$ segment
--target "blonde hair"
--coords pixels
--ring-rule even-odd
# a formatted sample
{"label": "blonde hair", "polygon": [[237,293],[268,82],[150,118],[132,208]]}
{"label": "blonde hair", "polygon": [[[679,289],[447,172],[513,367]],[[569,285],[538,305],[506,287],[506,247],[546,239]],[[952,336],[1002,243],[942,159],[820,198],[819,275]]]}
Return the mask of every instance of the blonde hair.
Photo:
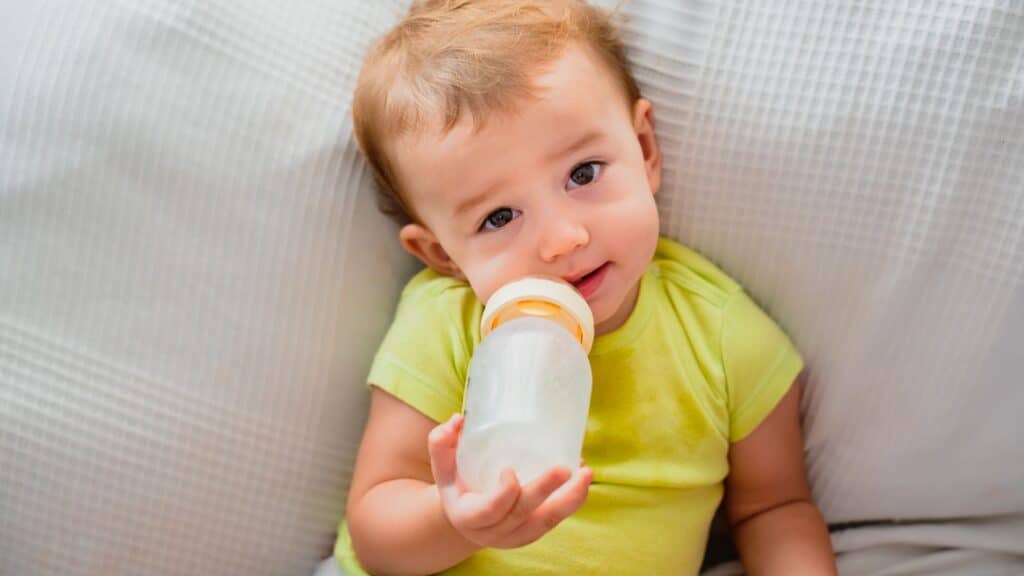
{"label": "blonde hair", "polygon": [[354,131],[358,146],[371,165],[378,187],[380,209],[400,223],[409,223],[415,217],[398,189],[395,168],[386,151],[385,143],[438,122],[446,133],[468,112],[478,128],[488,112],[509,110],[518,99],[531,95],[530,75],[538,67],[555,61],[570,42],[581,42],[613,73],[631,103],[641,96],[630,71],[622,43],[612,20],[614,14],[578,0],[422,0],[415,2],[404,19],[369,50],[359,76],[353,102]]}

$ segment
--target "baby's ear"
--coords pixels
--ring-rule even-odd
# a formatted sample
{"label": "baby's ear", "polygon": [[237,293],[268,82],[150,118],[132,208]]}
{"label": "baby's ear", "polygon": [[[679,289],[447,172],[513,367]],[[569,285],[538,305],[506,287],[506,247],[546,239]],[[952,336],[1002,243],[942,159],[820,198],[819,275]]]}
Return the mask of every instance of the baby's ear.
{"label": "baby's ear", "polygon": [[403,226],[400,232],[400,241],[403,248],[409,253],[416,257],[429,267],[442,274],[464,280],[465,278],[458,266],[450,257],[432,232],[420,224],[413,223]]}
{"label": "baby's ear", "polygon": [[633,112],[633,124],[642,152],[648,181],[652,194],[656,194],[660,188],[661,178],[662,159],[655,135],[654,126],[653,105],[648,99],[640,98],[634,103]]}

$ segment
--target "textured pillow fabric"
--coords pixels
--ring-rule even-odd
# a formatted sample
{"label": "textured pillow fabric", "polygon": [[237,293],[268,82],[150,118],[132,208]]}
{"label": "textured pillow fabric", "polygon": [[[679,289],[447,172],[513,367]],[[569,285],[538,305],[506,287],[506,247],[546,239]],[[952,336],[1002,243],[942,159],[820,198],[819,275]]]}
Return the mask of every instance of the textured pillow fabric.
{"label": "textured pillow fabric", "polygon": [[[275,3],[264,0],[17,3],[6,0],[0,24],[0,574],[309,574],[333,541],[365,412],[365,373],[413,264],[398,250],[394,227],[375,211],[369,177],[351,142],[348,102],[364,48],[403,13],[408,1]],[[947,2],[726,2],[633,0],[625,2],[626,34],[641,87],[653,101],[666,178],[658,198],[665,233],[696,248],[734,276],[784,326],[807,360],[809,379],[804,401],[808,459],[815,496],[831,524],[1016,515],[1024,514],[1024,455],[1020,450],[1024,322],[1024,7],[994,0]],[[834,538],[839,551],[880,550],[847,563],[851,573],[875,573],[899,562],[903,572],[938,572],[931,550],[963,574],[977,574],[985,548],[1023,555],[1020,521],[977,521],[944,529],[845,531]]]}
{"label": "textured pillow fabric", "polygon": [[969,0],[952,3],[884,2],[626,2],[633,55],[642,89],[655,101],[657,128],[665,154],[665,194],[659,197],[665,233],[705,253],[746,286],[788,331],[807,360],[809,381],[803,402],[809,471],[815,495],[829,523],[884,519],[918,519],[1024,513],[1024,451],[1021,447],[1024,359],[1024,175],[1024,6],[989,0]]}
{"label": "textured pillow fabric", "polygon": [[4,2],[0,22],[0,574],[306,575],[331,548],[367,405],[363,379],[412,263],[398,252],[394,227],[376,212],[367,174],[351,141],[349,99],[367,42],[398,18],[405,6],[387,2],[157,1]]}

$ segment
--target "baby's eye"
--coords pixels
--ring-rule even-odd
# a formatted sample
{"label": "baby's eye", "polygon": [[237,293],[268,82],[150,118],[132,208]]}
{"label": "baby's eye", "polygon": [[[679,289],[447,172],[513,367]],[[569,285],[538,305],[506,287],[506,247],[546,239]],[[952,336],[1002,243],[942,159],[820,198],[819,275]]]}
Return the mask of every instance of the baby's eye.
{"label": "baby's eye", "polygon": [[490,213],[485,219],[479,228],[481,231],[486,230],[495,230],[503,227],[519,216],[522,213],[518,210],[506,207],[502,207]]}
{"label": "baby's eye", "polygon": [[566,185],[567,189],[574,189],[589,184],[598,178],[602,167],[602,163],[595,161],[590,161],[581,164],[575,167],[570,174],[569,179]]}

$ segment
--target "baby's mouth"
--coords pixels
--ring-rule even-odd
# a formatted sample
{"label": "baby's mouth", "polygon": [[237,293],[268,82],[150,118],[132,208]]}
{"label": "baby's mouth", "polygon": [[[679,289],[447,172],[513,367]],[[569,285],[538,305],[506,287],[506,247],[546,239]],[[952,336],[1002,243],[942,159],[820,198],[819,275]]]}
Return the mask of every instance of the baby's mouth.
{"label": "baby's mouth", "polygon": [[581,277],[571,282],[574,285],[576,285],[586,281],[588,279],[593,277],[605,264],[602,265],[594,269],[588,273]]}
{"label": "baby's mouth", "polygon": [[610,262],[606,262],[583,276],[571,281],[571,284],[586,298],[595,292],[600,285],[609,266]]}

